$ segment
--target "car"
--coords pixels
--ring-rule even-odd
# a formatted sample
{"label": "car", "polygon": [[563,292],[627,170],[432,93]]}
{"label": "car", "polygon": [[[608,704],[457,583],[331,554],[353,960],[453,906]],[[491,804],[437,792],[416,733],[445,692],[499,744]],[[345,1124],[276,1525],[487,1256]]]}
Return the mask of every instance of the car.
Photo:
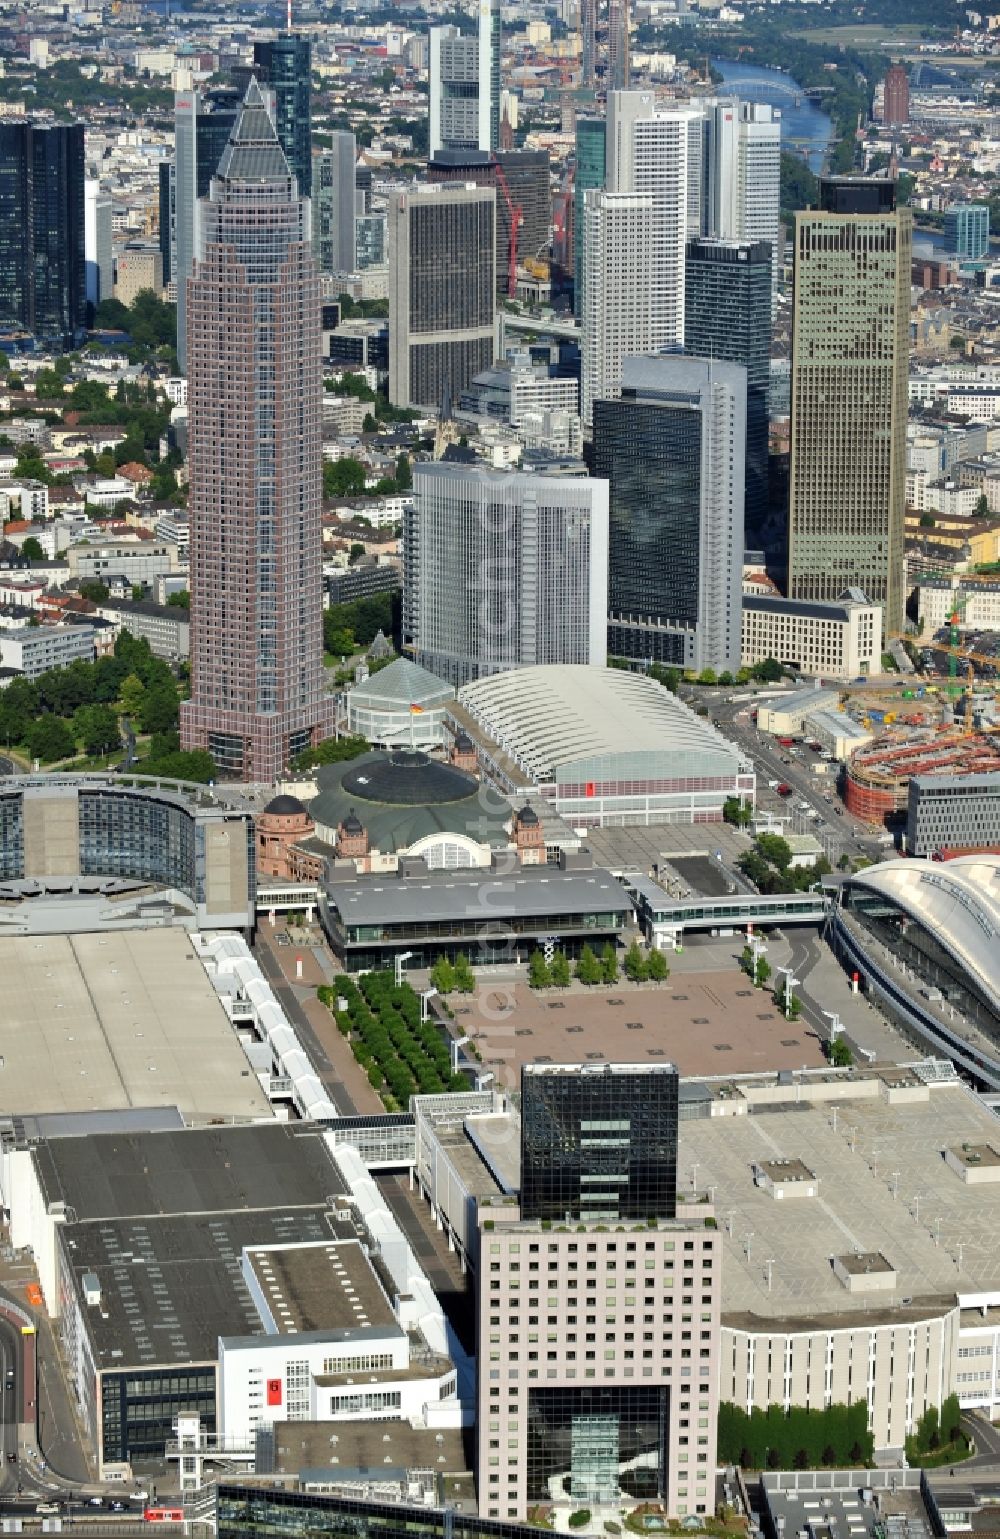
{"label": "car", "polygon": [[110,1510],[117,1512],[123,1512],[125,1509],[125,1503],[116,1499],[110,1502]]}
{"label": "car", "polygon": [[41,1502],[36,1505],[35,1510],[36,1514],[41,1515],[45,1515],[58,1514],[60,1510],[58,1503],[52,1502]]}
{"label": "car", "polygon": [[87,1504],[93,1507],[104,1507],[103,1498],[95,1495],[87,1498]]}
{"label": "car", "polygon": [[7,1462],[16,1465],[18,1461],[18,1456],[16,1452],[11,1452],[7,1454]]}
{"label": "car", "polygon": [[143,1502],[147,1500],[149,1496],[148,1490],[138,1489],[129,1494],[129,1500],[135,1502]]}

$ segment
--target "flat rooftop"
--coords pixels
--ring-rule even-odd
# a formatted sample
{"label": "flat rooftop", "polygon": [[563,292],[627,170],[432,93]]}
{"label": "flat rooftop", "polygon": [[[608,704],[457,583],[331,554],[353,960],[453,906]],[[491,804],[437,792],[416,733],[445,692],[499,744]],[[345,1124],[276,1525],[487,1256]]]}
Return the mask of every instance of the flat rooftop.
{"label": "flat rooftop", "polygon": [[0,1093],[5,1111],[15,1114],[67,1113],[176,1106],[189,1123],[216,1119],[269,1119],[274,1115],[224,1010],[186,934],[178,928],[163,928],[119,933],[12,937],[0,938],[0,976],[3,980],[4,1008],[0,1015]]}
{"label": "flat rooftop", "polygon": [[564,871],[552,866],[515,866],[508,870],[435,870],[409,878],[386,874],[370,875],[350,881],[331,881],[326,888],[330,905],[336,909],[345,925],[396,924],[411,922],[445,922],[469,919],[470,906],[498,917],[506,914],[544,918],[553,915],[585,915],[595,911],[629,912],[631,906],[623,887],[607,872],[597,868]]}
{"label": "flat rooftop", "polygon": [[285,1475],[332,1470],[340,1474],[359,1469],[384,1479],[386,1468],[432,1470],[448,1475],[465,1473],[471,1469],[471,1430],[419,1428],[400,1421],[326,1422],[280,1422],[274,1427],[274,1474]]}
{"label": "flat rooftop", "polygon": [[395,1326],[395,1316],[357,1239],[303,1247],[281,1248],[253,1247],[247,1258],[279,1334],[385,1326]]}
{"label": "flat rooftop", "polygon": [[525,984],[504,984],[492,994],[487,977],[479,999],[454,1005],[456,1025],[473,1040],[485,1067],[498,1074],[499,1088],[517,1086],[522,1064],[609,1063],[673,1063],[684,1076],[757,1073],[768,1070],[814,1068],[825,1063],[815,1032],[803,1021],[787,1021],[765,991],[755,990],[744,974],[731,966],[719,971],[676,972],[658,988],[636,988],[625,983],[607,988],[567,991],[560,996],[538,996]]}
{"label": "flat rooftop", "polygon": [[251,1245],[315,1244],[333,1239],[338,1224],[324,1204],[288,1212],[281,1209],[195,1216],[177,1215],[120,1221],[95,1221],[73,1226],[63,1237],[81,1295],[83,1273],[96,1275],[101,1289],[100,1303],[84,1308],[95,1346],[99,1370],[158,1364],[209,1363],[216,1361],[220,1335],[262,1336],[266,1333],[241,1271],[242,1250]]}
{"label": "flat rooftop", "polygon": [[129,1218],[194,1215],[275,1209],[286,1211],[325,1205],[329,1194],[347,1190],[318,1128],[276,1123],[242,1127],[219,1127],[148,1133],[123,1131],[86,1137],[53,1139],[35,1148],[33,1157],[47,1205],[63,1202],[79,1224],[89,1219],[119,1220]]}
{"label": "flat rooftop", "polygon": [[[956,1084],[930,1086],[927,1099],[889,1106],[881,1095],[825,1103],[794,1099],[801,1086],[790,1087],[787,1103],[756,1105],[752,1115],[681,1121],[678,1182],[689,1186],[696,1166],[698,1189],[715,1188],[717,1217],[724,1246],[722,1311],[724,1323],[758,1325],[762,1319],[843,1324],[847,1315],[905,1322],[954,1305],[956,1292],[972,1293],[1000,1287],[1000,1254],[995,1241],[1000,1222],[1000,1185],[968,1185],[957,1181],[945,1162],[943,1150],[986,1141],[997,1121],[972,1093]],[[752,1167],[777,1158],[801,1160],[818,1178],[818,1196],[787,1207],[753,1184]],[[834,1276],[831,1257],[880,1256],[896,1273],[896,1288],[878,1297],[850,1294]]]}

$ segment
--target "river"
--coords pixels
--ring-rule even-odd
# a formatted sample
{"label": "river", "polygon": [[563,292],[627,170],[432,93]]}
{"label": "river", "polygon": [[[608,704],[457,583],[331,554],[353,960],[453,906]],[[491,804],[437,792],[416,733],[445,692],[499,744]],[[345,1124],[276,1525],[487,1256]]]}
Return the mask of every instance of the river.
{"label": "river", "polygon": [[832,134],[832,120],[804,94],[803,89],[790,75],[782,71],[722,58],[712,58],[712,64],[723,77],[726,91],[746,100],[769,103],[782,111],[782,148],[804,154],[811,169],[819,174]]}

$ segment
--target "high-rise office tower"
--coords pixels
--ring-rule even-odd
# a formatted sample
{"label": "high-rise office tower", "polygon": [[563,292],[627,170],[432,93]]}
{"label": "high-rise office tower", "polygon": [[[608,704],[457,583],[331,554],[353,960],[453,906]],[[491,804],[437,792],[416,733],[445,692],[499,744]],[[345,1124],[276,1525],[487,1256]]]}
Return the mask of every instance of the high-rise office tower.
{"label": "high-rise office tower", "polygon": [[602,1065],[589,1070],[552,1068],[530,1063],[521,1070],[521,1217],[563,1223],[589,1221],[610,1223],[623,1219],[674,1218],[677,1204],[678,1078],[674,1066]]}
{"label": "high-rise office tower", "polygon": [[848,585],[862,589],[870,601],[883,603],[884,635],[900,631],[903,621],[903,550],[912,221],[910,209],[897,206],[894,181],[882,179],[842,178],[821,181],[819,208],[795,214],[789,511],[789,597],[835,601]]}
{"label": "high-rise office tower", "polygon": [[174,210],[174,278],[177,295],[177,354],[182,372],[186,370],[187,326],[186,322],[187,280],[191,275],[194,261],[200,250],[200,226],[202,202],[208,196],[211,180],[215,173],[235,122],[240,99],[233,90],[226,88],[204,93],[189,90],[175,95]]}
{"label": "high-rise office tower", "polygon": [[395,192],[388,204],[389,288],[389,396],[393,405],[420,405],[434,410],[456,401],[477,372],[491,364],[494,356],[496,291],[495,192],[492,188],[437,183]]}
{"label": "high-rise office tower", "polygon": [[432,156],[441,150],[497,150],[500,146],[500,70],[501,20],[500,0],[480,0],[476,35],[461,34],[456,26],[433,27],[430,32],[429,77],[429,149]]}
{"label": "high-rise office tower", "polygon": [[555,1500],[589,1508],[652,1500],[679,1518],[713,1511],[721,1248],[711,1205],[693,1192],[683,1204],[677,1202],[677,1075],[670,1065],[588,1064],[525,1067],[521,1085],[521,1208],[517,1217],[486,1200],[480,1204],[477,1367],[478,1509],[486,1517],[523,1520],[530,1506]]}
{"label": "high-rise office tower", "polygon": [[989,254],[989,205],[985,203],[951,205],[945,212],[944,237],[946,251],[966,260],[979,261]]}
{"label": "high-rise office tower", "polygon": [[103,299],[111,297],[114,284],[112,225],[112,201],[109,193],[102,189],[99,180],[88,178],[85,183],[85,234],[86,294],[88,311]]}
{"label": "high-rise office tower", "polygon": [[158,197],[158,236],[163,269],[163,279],[165,287],[175,281],[176,255],[176,172],[173,158],[165,158],[159,164]]}
{"label": "high-rise office tower", "polygon": [[894,62],[887,71],[884,82],[883,121],[890,126],[900,126],[908,123],[910,116],[910,89],[909,74],[903,65]]}
{"label": "high-rise office tower", "polygon": [[427,165],[428,181],[472,184],[496,188],[496,237],[498,294],[508,293],[511,246],[512,211],[520,209],[516,249],[518,263],[538,256],[548,249],[552,220],[549,155],[545,150],[499,150],[495,152],[443,150],[431,157]]}
{"label": "high-rise office tower", "polygon": [[308,211],[280,146],[260,88],[252,81],[203,206],[203,248],[187,290],[190,494],[191,695],[181,712],[182,745],[210,751],[222,776],[272,783],[295,756],[328,734],[334,721],[322,661],[321,518],[321,394],[320,284],[308,238]]}
{"label": "high-rise office tower", "polygon": [[686,260],[685,351],[692,356],[738,363],[747,371],[745,526],[758,531],[768,510],[768,394],[770,382],[771,290],[772,267],[771,248],[767,242],[749,243],[704,239],[689,241]]}
{"label": "high-rise office tower", "polygon": [[458,686],[485,675],[529,665],[556,664],[605,665],[607,624],[608,490],[605,481],[520,474],[441,463],[415,466],[413,506],[404,516],[403,633],[415,661]]}
{"label": "high-rise office tower", "polygon": [[606,186],[609,193],[650,195],[653,201],[651,255],[652,273],[652,328],[651,351],[684,345],[684,263],[687,237],[700,232],[701,145],[702,127],[700,112],[688,107],[658,110],[652,91],[613,91],[608,96]]}
{"label": "high-rise office tower", "polygon": [[779,111],[767,104],[730,100],[705,103],[704,110],[704,141],[701,233],[725,240],[745,242],[768,241],[772,254],[772,289],[776,291],[781,259],[780,188],[781,127]]}
{"label": "high-rise office tower", "polygon": [[630,28],[630,9],[629,0],[608,0],[608,52],[606,86],[609,93],[613,91],[628,91],[631,83]]}
{"label": "high-rise office tower", "polygon": [[387,261],[387,235],[386,216],[380,213],[360,215],[354,220],[355,236],[355,264],[358,271],[384,266]]}
{"label": "high-rise office tower", "polygon": [[357,194],[355,179],[356,143],[354,133],[347,131],[333,131],[331,149],[320,152],[313,160],[312,177],[312,240],[320,273],[349,272],[355,270],[357,259],[355,226]]}
{"label": "high-rise office tower", "polygon": [[738,364],[669,355],[625,360],[620,400],[594,402],[594,471],[610,482],[609,654],[696,669],[736,670],[740,667],[745,463],[746,371]]}
{"label": "high-rise office tower", "polygon": [[50,348],[72,348],[79,343],[86,319],[85,180],[83,125],[41,125],[28,119],[0,121],[0,326],[26,330]]}
{"label": "high-rise office tower", "polygon": [[582,316],[584,288],[583,265],[584,197],[586,191],[604,188],[606,165],[606,126],[603,119],[577,117],[576,126],[576,149],[574,181],[574,312],[578,319]]}
{"label": "high-rise office tower", "polygon": [[311,197],[312,176],[311,95],[311,43],[309,38],[290,32],[281,32],[274,39],[257,41],[254,45],[254,68],[257,75],[268,84],[274,100],[274,120],[278,138],[291,170],[297,178],[300,196]]}
{"label": "high-rise office tower", "polygon": [[581,84],[585,86],[594,86],[596,82],[597,38],[597,0],[580,0],[581,60]]}
{"label": "high-rise office tower", "polygon": [[591,424],[595,401],[615,398],[620,393],[623,361],[629,355],[653,352],[653,266],[652,262],[653,198],[647,194],[620,195],[597,190],[584,193],[583,266],[584,294],[582,317],[581,388],[581,415],[585,424]]}

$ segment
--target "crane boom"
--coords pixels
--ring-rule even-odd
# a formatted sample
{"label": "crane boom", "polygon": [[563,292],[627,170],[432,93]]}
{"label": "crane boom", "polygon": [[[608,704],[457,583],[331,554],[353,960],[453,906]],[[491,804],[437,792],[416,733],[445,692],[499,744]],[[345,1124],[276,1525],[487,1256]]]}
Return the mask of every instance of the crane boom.
{"label": "crane boom", "polygon": [[517,288],[517,260],[519,233],[520,228],[523,223],[523,211],[521,206],[513,201],[507,180],[499,161],[494,160],[497,182],[503,194],[510,220],[510,233],[508,249],[508,275],[507,290],[509,298],[516,298]]}

